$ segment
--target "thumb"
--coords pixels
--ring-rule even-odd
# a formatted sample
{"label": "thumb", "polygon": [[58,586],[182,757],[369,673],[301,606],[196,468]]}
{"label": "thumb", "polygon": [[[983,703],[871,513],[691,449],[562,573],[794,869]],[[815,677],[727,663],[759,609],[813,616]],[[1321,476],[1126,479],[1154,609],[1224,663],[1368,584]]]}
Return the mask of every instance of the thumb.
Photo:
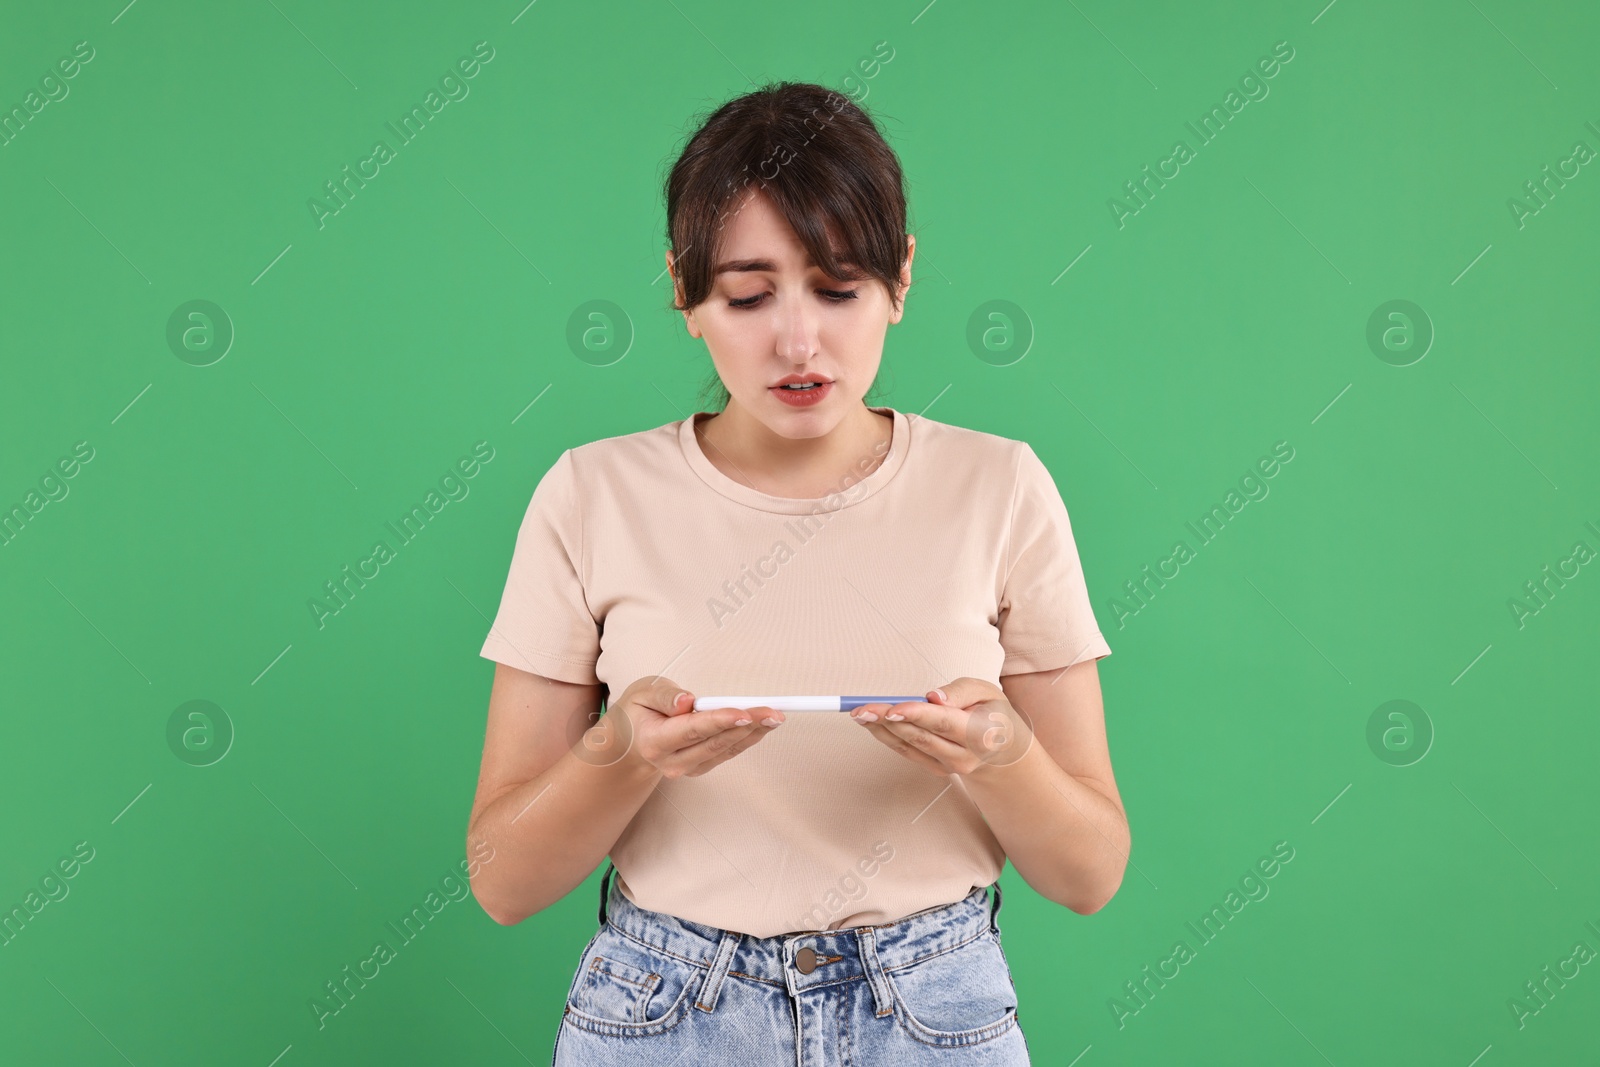
{"label": "thumb", "polygon": [[671,680],[663,677],[657,679],[641,697],[641,703],[665,715],[671,716],[691,712],[693,708],[693,695]]}
{"label": "thumb", "polygon": [[1004,692],[996,685],[985,680],[969,677],[961,677],[948,682],[927,694],[929,703],[966,709],[987,700],[1004,697]]}

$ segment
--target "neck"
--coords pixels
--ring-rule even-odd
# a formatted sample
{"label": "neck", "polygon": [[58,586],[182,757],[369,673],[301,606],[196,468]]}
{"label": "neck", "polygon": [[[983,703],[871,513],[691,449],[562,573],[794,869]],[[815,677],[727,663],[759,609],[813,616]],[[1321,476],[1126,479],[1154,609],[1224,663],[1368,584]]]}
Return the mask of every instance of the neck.
{"label": "neck", "polygon": [[707,459],[732,479],[774,496],[797,498],[820,498],[870,474],[880,465],[892,441],[893,417],[872,412],[864,403],[855,406],[834,428],[818,436],[796,438],[779,435],[731,399],[723,412],[696,422],[694,431]]}

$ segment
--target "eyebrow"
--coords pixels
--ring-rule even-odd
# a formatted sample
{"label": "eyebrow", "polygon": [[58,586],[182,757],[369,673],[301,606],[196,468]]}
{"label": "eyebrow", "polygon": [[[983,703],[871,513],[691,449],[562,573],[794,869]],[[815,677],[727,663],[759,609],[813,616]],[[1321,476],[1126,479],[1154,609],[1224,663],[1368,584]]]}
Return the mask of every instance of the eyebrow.
{"label": "eyebrow", "polygon": [[[713,276],[726,272],[776,272],[777,267],[771,260],[760,258],[753,258],[726,261],[716,266]],[[841,267],[858,269],[859,265],[847,258],[839,258],[835,260]],[[804,265],[810,269],[818,266],[808,257]]]}

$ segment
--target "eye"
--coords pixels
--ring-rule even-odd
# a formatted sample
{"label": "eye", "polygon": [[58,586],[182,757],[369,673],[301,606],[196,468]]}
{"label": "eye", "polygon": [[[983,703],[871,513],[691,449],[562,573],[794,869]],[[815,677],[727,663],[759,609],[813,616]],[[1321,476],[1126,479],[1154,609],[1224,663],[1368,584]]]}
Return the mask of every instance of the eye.
{"label": "eye", "polygon": [[[859,290],[831,290],[819,289],[818,292],[831,303],[842,303],[858,298]],[[750,297],[730,300],[728,306],[732,308],[752,308],[758,305],[767,294],[763,293]]]}

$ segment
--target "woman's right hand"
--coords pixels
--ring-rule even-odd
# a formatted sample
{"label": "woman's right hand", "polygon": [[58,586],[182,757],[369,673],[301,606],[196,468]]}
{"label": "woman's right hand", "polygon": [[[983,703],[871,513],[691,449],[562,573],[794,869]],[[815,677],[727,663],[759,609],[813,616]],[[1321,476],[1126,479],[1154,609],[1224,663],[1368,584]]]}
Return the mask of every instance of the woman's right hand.
{"label": "woman's right hand", "polygon": [[628,730],[626,760],[654,769],[666,778],[697,777],[755,745],[787,718],[783,713],[767,707],[710,709],[698,712],[693,711],[694,695],[669,679],[653,675],[633,682],[608,709],[598,725],[602,726],[614,715],[623,714]]}

